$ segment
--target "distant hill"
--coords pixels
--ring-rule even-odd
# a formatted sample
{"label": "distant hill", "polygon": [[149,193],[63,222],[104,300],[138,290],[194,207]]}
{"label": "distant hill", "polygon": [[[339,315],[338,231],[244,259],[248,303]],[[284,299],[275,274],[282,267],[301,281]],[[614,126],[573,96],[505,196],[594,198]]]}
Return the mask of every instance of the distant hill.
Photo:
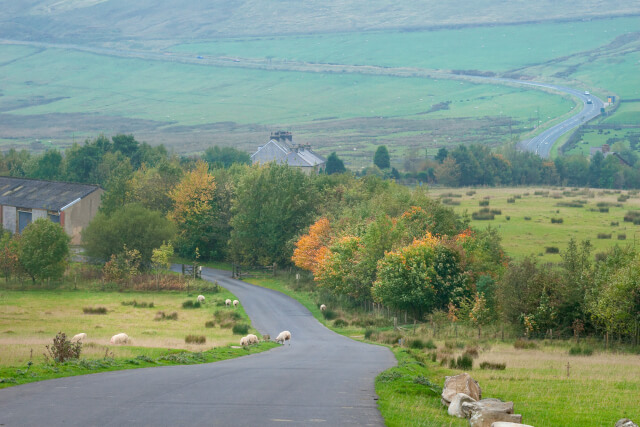
{"label": "distant hill", "polygon": [[0,38],[60,42],[101,42],[127,40],[191,40],[235,36],[357,31],[398,28],[410,29],[559,20],[577,20],[619,15],[640,14],[640,2],[624,0],[541,0],[535,1],[525,0],[324,0],[183,0],[12,0],[0,2]]}

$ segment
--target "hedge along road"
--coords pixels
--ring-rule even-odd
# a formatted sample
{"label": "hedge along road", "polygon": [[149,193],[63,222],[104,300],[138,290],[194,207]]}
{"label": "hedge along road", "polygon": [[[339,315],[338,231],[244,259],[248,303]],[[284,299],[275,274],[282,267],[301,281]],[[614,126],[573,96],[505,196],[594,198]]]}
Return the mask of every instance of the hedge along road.
{"label": "hedge along road", "polygon": [[328,426],[349,425],[384,425],[378,410],[374,388],[374,378],[379,372],[397,364],[393,354],[385,347],[361,343],[337,334],[324,327],[300,303],[278,292],[231,279],[229,272],[203,268],[202,278],[216,281],[236,295],[257,330],[274,338],[282,329],[292,332],[291,343],[269,351],[235,359],[208,364],[137,369],[63,378],[28,384],[0,390],[0,426],[173,426],[216,425],[220,426],[305,425],[323,424]]}

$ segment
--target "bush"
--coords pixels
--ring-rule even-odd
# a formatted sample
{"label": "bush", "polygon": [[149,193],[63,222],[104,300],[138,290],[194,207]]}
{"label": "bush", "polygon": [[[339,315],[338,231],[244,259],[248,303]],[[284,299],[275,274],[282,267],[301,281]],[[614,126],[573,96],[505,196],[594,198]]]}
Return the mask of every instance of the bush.
{"label": "bush", "polygon": [[201,307],[201,303],[198,301],[187,300],[182,303],[182,307],[185,309],[194,309],[199,308]]}
{"label": "bush", "polygon": [[203,335],[190,335],[192,334],[185,336],[185,343],[190,344],[205,344],[206,342],[206,337]]}
{"label": "bush", "polygon": [[170,313],[172,314],[167,314],[163,311],[158,311],[160,312],[157,312],[154,318],[155,321],[170,320],[177,320],[178,318],[178,313],[176,312]]}
{"label": "bush", "polygon": [[531,219],[531,217],[525,216],[524,219],[526,221],[530,221]]}
{"label": "bush", "polygon": [[473,212],[472,215],[472,219],[475,220],[494,220],[495,216],[495,214],[491,212],[488,208],[484,208],[479,211]]}
{"label": "bush", "polygon": [[624,222],[631,222],[635,224],[636,224],[637,221],[640,221],[640,211],[629,211],[625,214],[623,218]]}
{"label": "bush", "polygon": [[501,215],[501,210],[499,209],[491,209],[490,212],[495,215]]}
{"label": "bush", "polygon": [[607,213],[609,212],[609,208],[607,207],[602,207],[597,210],[601,213]]}
{"label": "bush", "polygon": [[507,203],[515,203],[515,198],[507,198]]}
{"label": "bush", "polygon": [[123,301],[120,303],[124,306],[132,306],[136,308],[153,308],[155,303],[151,302],[150,303],[144,302],[138,302],[135,300],[131,300],[133,301]]}
{"label": "bush", "polygon": [[505,218],[508,222],[510,220],[510,216],[506,216]]}
{"label": "bush", "polygon": [[480,206],[484,207],[489,206],[490,202],[489,200],[483,200],[479,201],[479,206]]}
{"label": "bush", "polygon": [[477,358],[479,355],[479,350],[477,346],[468,346],[467,348],[466,346],[464,353],[462,354],[466,354],[473,358]]}
{"label": "bush", "polygon": [[589,347],[588,347],[572,346],[569,351],[569,355],[575,356],[576,355],[591,356],[593,353],[593,349]]}
{"label": "bush", "polygon": [[469,354],[464,353],[464,354],[460,356],[456,359],[451,359],[448,366],[452,369],[468,370],[472,370],[473,366],[473,359]]}
{"label": "bush", "polygon": [[613,234],[602,233],[598,233],[597,238],[600,239],[611,239],[612,235]]}
{"label": "bush", "polygon": [[327,320],[332,320],[336,318],[337,318],[337,313],[334,311],[330,309],[326,309],[326,310],[322,312],[323,317]]}
{"label": "bush", "polygon": [[555,254],[559,253],[559,248],[557,247],[545,247],[545,251],[546,253]]}
{"label": "bush", "polygon": [[617,237],[618,240],[626,240],[626,234],[618,234]]}
{"label": "bush", "polygon": [[67,339],[66,334],[62,332],[58,332],[58,333],[53,340],[52,346],[47,345],[46,348],[48,356],[45,354],[46,357],[51,357],[55,363],[61,363],[71,359],[79,359],[82,348],[82,342],[73,343]]}
{"label": "bush", "polygon": [[249,325],[245,324],[237,324],[233,325],[232,330],[233,334],[240,335],[244,335],[248,333],[249,329]]}
{"label": "bush", "polygon": [[107,310],[106,307],[84,307],[83,309],[83,313],[86,314],[107,314]]}
{"label": "bush", "polygon": [[466,194],[468,196],[472,196],[476,194],[476,191],[474,190],[469,190],[471,191],[467,191]]}
{"label": "bush", "polygon": [[551,218],[551,223],[554,224],[559,224],[563,223],[563,218]]}
{"label": "bush", "polygon": [[537,348],[537,344],[535,342],[519,339],[514,342],[514,348],[519,349],[533,349]]}
{"label": "bush", "polygon": [[368,329],[365,329],[364,336],[365,339],[371,339],[372,336],[375,332],[375,330],[370,328],[366,328]]}
{"label": "bush", "polygon": [[416,349],[421,349],[425,348],[425,344],[421,339],[417,338],[416,339],[408,340],[408,342],[407,344],[409,348]]}
{"label": "bush", "polygon": [[349,324],[346,320],[339,318],[340,319],[336,319],[333,323],[334,327],[345,327],[349,325]]}
{"label": "bush", "polygon": [[237,311],[225,310],[218,310],[214,312],[213,316],[216,321],[221,324],[223,323],[228,324],[234,324],[238,321],[242,319],[242,317]]}
{"label": "bush", "polygon": [[464,343],[457,341],[445,341],[444,346],[445,344],[445,348],[450,349],[458,348],[459,349],[463,349],[464,347]]}
{"label": "bush", "polygon": [[619,222],[615,221],[617,222],[612,221],[610,224],[612,226],[619,226]]}
{"label": "bush", "polygon": [[479,365],[481,370],[505,370],[506,368],[506,363],[494,363],[486,361],[484,361]]}
{"label": "bush", "polygon": [[211,320],[205,322],[205,327],[207,328],[211,328],[215,327],[215,321]]}

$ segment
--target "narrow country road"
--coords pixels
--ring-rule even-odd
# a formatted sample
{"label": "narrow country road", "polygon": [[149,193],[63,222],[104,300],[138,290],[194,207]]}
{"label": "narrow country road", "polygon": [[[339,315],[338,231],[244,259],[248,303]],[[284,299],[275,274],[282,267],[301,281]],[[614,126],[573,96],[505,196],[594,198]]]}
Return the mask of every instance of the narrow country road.
{"label": "narrow country road", "polygon": [[328,330],[313,318],[309,311],[296,301],[280,293],[231,279],[230,273],[203,268],[203,278],[217,282],[235,294],[250,317],[255,328],[274,337],[282,330],[290,330],[292,334],[291,344],[258,354],[210,364],[139,369],[56,379],[0,390],[0,426],[231,426],[324,425],[329,426],[360,425],[382,426],[383,421],[378,410],[374,388],[374,378],[381,371],[395,365],[395,358],[387,348],[357,342]]}

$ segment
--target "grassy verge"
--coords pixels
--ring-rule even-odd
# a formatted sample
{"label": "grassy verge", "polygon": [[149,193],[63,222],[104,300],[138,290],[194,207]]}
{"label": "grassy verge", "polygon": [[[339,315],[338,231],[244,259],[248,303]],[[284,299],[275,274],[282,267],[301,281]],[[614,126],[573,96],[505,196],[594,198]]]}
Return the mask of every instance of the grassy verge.
{"label": "grassy verge", "polygon": [[119,370],[149,367],[209,363],[261,352],[276,347],[277,343],[269,342],[264,342],[248,347],[227,346],[214,348],[203,352],[193,352],[182,350],[172,350],[152,349],[141,347],[132,347],[128,348],[137,356],[126,358],[111,358],[112,353],[100,359],[80,359],[57,364],[50,363],[5,367],[0,367],[0,389],[16,385],[62,377],[72,376]]}

